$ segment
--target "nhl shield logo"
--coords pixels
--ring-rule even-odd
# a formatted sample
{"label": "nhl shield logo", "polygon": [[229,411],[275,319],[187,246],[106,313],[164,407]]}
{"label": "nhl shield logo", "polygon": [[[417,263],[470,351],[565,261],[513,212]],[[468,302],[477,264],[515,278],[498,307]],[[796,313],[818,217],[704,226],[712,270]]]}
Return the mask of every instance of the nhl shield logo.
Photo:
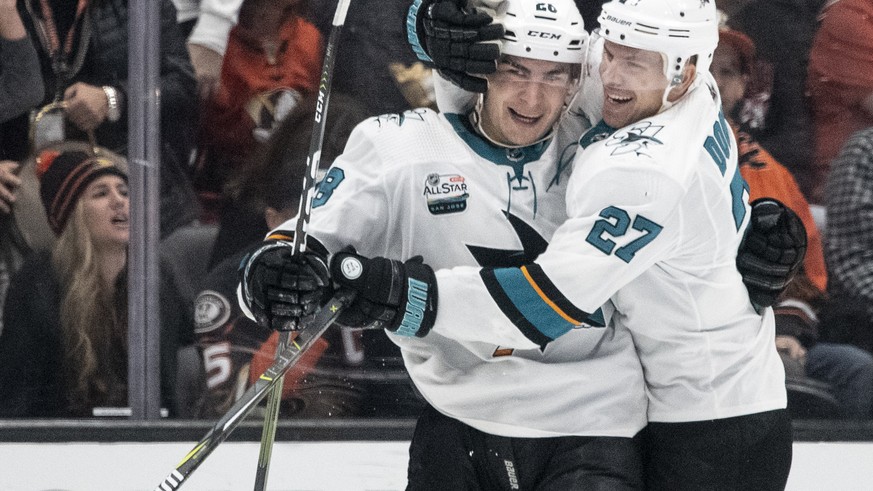
{"label": "nhl shield logo", "polygon": [[463,212],[467,206],[467,200],[469,197],[468,190],[465,178],[458,174],[447,174],[443,175],[435,173],[431,173],[426,177],[423,194],[426,198],[428,209],[431,214],[438,215]]}

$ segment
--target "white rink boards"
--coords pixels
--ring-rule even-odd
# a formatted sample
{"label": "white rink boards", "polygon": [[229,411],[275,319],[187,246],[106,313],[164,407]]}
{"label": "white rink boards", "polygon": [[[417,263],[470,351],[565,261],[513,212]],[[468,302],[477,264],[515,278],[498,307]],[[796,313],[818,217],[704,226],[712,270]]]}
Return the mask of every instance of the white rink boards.
{"label": "white rink boards", "polygon": [[[0,443],[0,490],[12,491],[152,491],[194,445],[193,443]],[[276,442],[273,451],[268,489],[272,491],[341,491],[391,491],[404,489],[408,442],[309,441],[305,442]],[[794,444],[794,460],[788,491],[817,491],[831,489],[845,491],[873,489],[873,443],[830,443],[800,442]],[[224,442],[193,474],[181,489],[185,491],[237,491],[253,488],[259,443]]]}

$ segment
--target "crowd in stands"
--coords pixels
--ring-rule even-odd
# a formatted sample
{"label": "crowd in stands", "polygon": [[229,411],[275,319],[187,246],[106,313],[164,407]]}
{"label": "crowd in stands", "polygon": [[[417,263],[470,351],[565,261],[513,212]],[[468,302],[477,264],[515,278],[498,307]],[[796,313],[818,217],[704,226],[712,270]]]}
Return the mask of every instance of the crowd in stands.
{"label": "crowd in stands", "polygon": [[[78,417],[95,415],[95,409],[127,405],[127,246],[129,241],[127,179],[128,0],[0,0],[0,417]],[[160,97],[160,196],[161,398],[172,417],[217,418],[271,363],[278,336],[242,315],[236,301],[237,266],[271,229],[295,215],[308,152],[325,46],[337,0],[161,0]],[[806,225],[808,248],[801,270],[776,303],[777,345],[789,380],[814,387],[835,402],[829,410],[813,416],[873,420],[873,4],[868,0],[717,0],[725,15],[711,69],[721,92],[723,111],[738,141],[740,168],[752,199],[774,197],[796,212]],[[337,58],[321,162],[325,170],[341,151],[353,127],[368,117],[435,104],[431,71],[417,60],[406,40],[405,19],[410,0],[357,0],[351,3]],[[309,417],[414,416],[422,405],[405,373],[397,349],[380,332],[331,329],[286,377],[282,414]],[[587,28],[594,29],[601,2],[578,1]]]}

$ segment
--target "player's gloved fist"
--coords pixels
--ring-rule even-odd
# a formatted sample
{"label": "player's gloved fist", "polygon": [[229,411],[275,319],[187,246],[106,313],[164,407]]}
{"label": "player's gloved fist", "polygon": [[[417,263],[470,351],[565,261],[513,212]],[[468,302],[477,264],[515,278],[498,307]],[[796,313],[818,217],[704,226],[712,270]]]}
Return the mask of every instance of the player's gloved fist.
{"label": "player's gloved fist", "polygon": [[378,257],[370,259],[357,254],[348,248],[331,257],[330,270],[334,281],[340,285],[354,290],[357,294],[353,303],[341,313],[337,320],[339,324],[350,327],[379,329],[383,328],[401,335],[423,337],[429,332],[435,321],[437,305],[437,285],[433,269],[423,263],[421,255],[404,262]]}
{"label": "player's gloved fist", "polygon": [[807,246],[806,231],[802,221],[792,210],[776,200],[769,198],[762,198],[753,202],[750,223],[737,257],[737,267],[749,292],[752,303],[758,309],[773,305],[781,293],[790,282],[802,264]]}
{"label": "player's gloved fist", "polygon": [[420,7],[417,19],[420,39],[423,48],[442,75],[463,89],[475,92],[485,92],[488,84],[484,78],[472,76],[471,74],[488,74],[496,71],[496,61],[500,54],[497,43],[484,42],[500,39],[505,31],[502,25],[492,23],[492,17],[484,12],[466,8],[467,0],[425,0]]}
{"label": "player's gloved fist", "polygon": [[241,299],[252,314],[259,325],[281,331],[301,329],[300,319],[315,313],[318,309],[331,294],[331,283],[326,260],[321,255],[310,251],[294,254],[292,245],[285,241],[268,241],[253,253],[241,266]]}

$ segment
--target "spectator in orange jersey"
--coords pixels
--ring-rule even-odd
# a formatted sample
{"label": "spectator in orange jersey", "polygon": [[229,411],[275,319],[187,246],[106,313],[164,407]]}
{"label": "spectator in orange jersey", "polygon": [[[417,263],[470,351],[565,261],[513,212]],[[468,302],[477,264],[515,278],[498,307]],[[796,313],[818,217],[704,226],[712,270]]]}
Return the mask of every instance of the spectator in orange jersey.
{"label": "spectator in orange jersey", "polygon": [[844,416],[857,419],[873,418],[873,356],[858,348],[845,344],[818,342],[819,332],[818,314],[827,301],[826,294],[827,276],[820,233],[814,221],[807,202],[791,173],[735,122],[730,120],[730,116],[743,99],[753,63],[755,50],[753,42],[745,34],[723,27],[720,31],[719,44],[714,54],[711,69],[722,97],[722,109],[734,129],[738,144],[740,171],[749,186],[750,201],[760,198],[775,198],[793,210],[803,220],[807,233],[807,250],[801,270],[784,291],[774,309],[776,314],[776,343],[788,372],[794,371],[812,378],[830,383],[844,410]]}
{"label": "spectator in orange jersey", "polygon": [[245,0],[240,9],[238,25],[231,30],[221,72],[220,84],[216,92],[205,104],[201,122],[201,153],[198,172],[197,186],[202,199],[205,195],[214,199],[222,194],[224,184],[237,172],[241,170],[258,145],[266,141],[278,123],[294,109],[302,97],[315,92],[319,83],[323,49],[321,35],[314,25],[302,17],[308,4],[307,0]]}

